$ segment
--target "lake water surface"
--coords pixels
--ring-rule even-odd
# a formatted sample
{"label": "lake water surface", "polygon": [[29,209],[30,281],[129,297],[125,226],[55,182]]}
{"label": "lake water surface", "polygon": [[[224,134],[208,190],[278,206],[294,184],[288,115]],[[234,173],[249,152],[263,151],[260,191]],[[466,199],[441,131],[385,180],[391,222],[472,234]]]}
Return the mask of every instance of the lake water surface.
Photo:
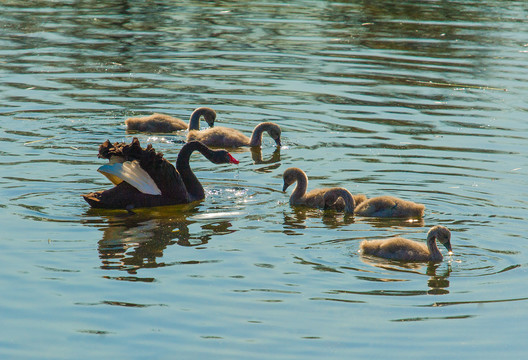
{"label": "lake water surface", "polygon": [[[7,1],[0,4],[0,289],[0,357],[46,359],[143,358],[170,359],[428,358],[521,359],[528,354],[525,338],[528,328],[528,118],[528,7],[525,1],[358,1],[135,1]],[[161,112],[185,119],[198,106],[211,106],[218,112],[217,124],[232,127],[249,134],[257,123],[270,120],[282,126],[283,146],[278,150],[267,136],[260,151],[234,151],[240,165],[213,165],[199,155],[192,156],[192,166],[207,191],[204,202],[139,211],[92,211],[79,195],[111,186],[96,169],[105,162],[97,157],[98,146],[105,140],[129,142],[136,135],[144,146],[150,142],[173,163],[185,138],[185,131],[168,134],[129,134],[123,125],[126,117]],[[389,194],[426,204],[424,221],[354,218],[340,213],[291,207],[282,188],[282,172],[291,165],[304,169],[310,178],[309,188],[338,185],[371,196]],[[438,264],[418,264],[414,266],[362,257],[357,251],[362,240],[400,235],[423,241],[429,228],[437,223],[451,228],[454,254]]]}

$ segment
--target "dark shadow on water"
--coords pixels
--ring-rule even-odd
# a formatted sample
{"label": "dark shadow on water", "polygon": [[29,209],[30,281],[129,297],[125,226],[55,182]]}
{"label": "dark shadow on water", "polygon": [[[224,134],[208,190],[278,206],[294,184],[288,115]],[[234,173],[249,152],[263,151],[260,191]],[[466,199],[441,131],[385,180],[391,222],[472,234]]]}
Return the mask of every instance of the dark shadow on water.
{"label": "dark shadow on water", "polygon": [[[198,221],[190,219],[199,213],[199,204],[192,204],[143,209],[138,209],[131,213],[120,211],[112,211],[91,209],[87,211],[86,216],[97,217],[98,221],[89,220],[84,223],[97,227],[103,232],[102,238],[98,243],[99,257],[102,263],[101,268],[107,270],[123,270],[135,275],[140,268],[155,268],[173,265],[176,261],[162,261],[164,251],[168,246],[175,245],[187,247],[197,247],[206,245],[213,236],[233,233],[231,221],[223,219],[212,219],[200,225],[200,230],[194,233],[190,231],[189,227]],[[120,280],[138,281],[139,279],[135,278],[120,278]]]}
{"label": "dark shadow on water", "polygon": [[356,222],[361,223],[367,223],[376,228],[381,228],[404,227],[425,227],[425,222],[423,218],[417,219],[390,218],[363,217],[356,217]]}
{"label": "dark shadow on water", "polygon": [[306,265],[310,266],[314,269],[313,270],[325,272],[339,273],[343,273],[343,271],[337,267],[331,266],[328,264],[324,264],[312,261],[307,260],[298,256],[294,256],[294,262],[301,265]]}
{"label": "dark shadow on water", "polygon": [[306,229],[310,225],[307,225],[307,220],[312,219],[321,219],[324,225],[330,228],[335,228],[354,223],[354,217],[345,213],[332,210],[322,210],[309,208],[301,206],[291,208],[291,211],[285,210],[283,214],[284,221],[283,222],[284,233],[288,235],[301,235],[294,230]]}
{"label": "dark shadow on water", "polygon": [[361,223],[365,222],[376,228],[403,227],[423,227],[425,223],[423,219],[380,218],[358,217],[331,209],[325,210],[315,209],[301,206],[291,207],[291,211],[285,210],[283,214],[284,219],[283,224],[285,233],[289,235],[297,235],[291,230],[300,229],[304,229],[308,227],[307,220],[319,218],[326,227],[333,229],[348,225],[355,223]]}

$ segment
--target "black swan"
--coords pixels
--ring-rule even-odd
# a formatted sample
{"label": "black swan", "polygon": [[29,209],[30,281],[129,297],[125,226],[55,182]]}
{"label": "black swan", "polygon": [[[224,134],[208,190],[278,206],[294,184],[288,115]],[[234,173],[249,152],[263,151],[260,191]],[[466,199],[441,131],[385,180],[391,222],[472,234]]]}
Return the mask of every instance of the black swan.
{"label": "black swan", "polygon": [[191,169],[189,163],[191,153],[197,150],[213,163],[217,164],[228,163],[236,164],[240,163],[225,150],[212,150],[198,141],[186,143],[179,152],[176,163],[176,168],[164,158],[162,153],[157,153],[150,143],[144,150],[141,146],[138,139],[134,138],[131,144],[119,143],[111,144],[108,140],[99,147],[99,157],[109,159],[110,164],[101,166],[98,170],[106,176],[115,184],[113,188],[83,195],[84,199],[94,208],[121,208],[130,210],[134,208],[159,206],[189,203],[198,200],[204,199],[205,195],[203,188]]}

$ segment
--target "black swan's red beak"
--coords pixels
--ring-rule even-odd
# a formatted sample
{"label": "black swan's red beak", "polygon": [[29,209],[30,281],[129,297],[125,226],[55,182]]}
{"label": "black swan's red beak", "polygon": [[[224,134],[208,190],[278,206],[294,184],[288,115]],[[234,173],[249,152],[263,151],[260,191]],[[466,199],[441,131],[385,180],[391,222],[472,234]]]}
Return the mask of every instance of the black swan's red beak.
{"label": "black swan's red beak", "polygon": [[229,158],[229,162],[233,164],[239,164],[239,161],[229,154],[228,153]]}

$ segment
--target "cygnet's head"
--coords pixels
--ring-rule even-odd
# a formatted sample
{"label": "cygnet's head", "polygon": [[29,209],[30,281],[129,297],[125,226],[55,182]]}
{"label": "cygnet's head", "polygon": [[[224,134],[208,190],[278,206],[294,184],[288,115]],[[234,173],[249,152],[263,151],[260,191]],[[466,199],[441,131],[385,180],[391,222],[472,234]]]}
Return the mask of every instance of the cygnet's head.
{"label": "cygnet's head", "polygon": [[273,127],[268,130],[268,133],[276,143],[276,144],[279,148],[281,145],[281,130],[279,126],[275,126],[277,127]]}
{"label": "cygnet's head", "polygon": [[284,171],[283,176],[283,183],[284,181],[283,188],[282,192],[286,191],[288,187],[297,181],[297,175],[300,170],[301,169],[293,168],[289,168]]}
{"label": "cygnet's head", "polygon": [[213,109],[207,108],[208,111],[203,112],[203,116],[206,122],[208,123],[209,127],[214,127],[214,123],[216,119],[216,113]]}
{"label": "cygnet's head", "polygon": [[265,129],[270,136],[276,143],[276,144],[279,148],[281,145],[281,131],[280,127],[276,124],[271,122],[266,122],[264,123],[260,124],[264,126],[263,129]]}
{"label": "cygnet's head", "polygon": [[428,233],[428,237],[434,237],[448,250],[449,254],[452,254],[452,249],[450,241],[451,235],[451,233],[449,229],[443,226],[439,225],[438,225],[431,228]]}

